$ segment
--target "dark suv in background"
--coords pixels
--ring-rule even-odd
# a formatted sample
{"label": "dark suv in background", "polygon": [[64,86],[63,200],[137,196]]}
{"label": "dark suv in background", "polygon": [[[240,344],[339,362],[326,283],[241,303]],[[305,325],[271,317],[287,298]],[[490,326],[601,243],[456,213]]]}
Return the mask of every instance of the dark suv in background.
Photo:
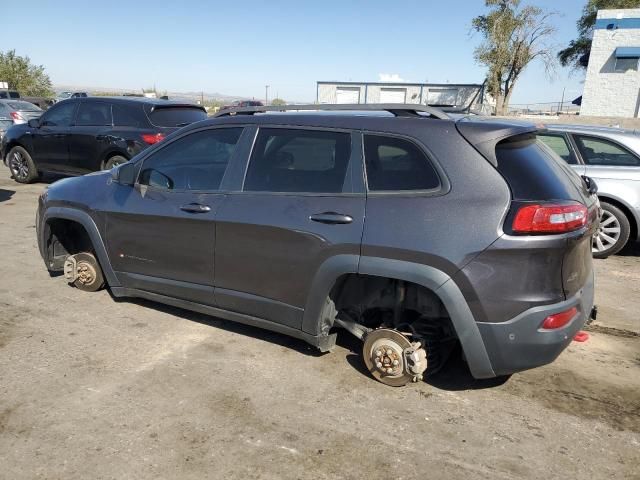
{"label": "dark suv in background", "polygon": [[52,184],[40,198],[37,217],[37,235],[40,252],[49,271],[63,271],[68,281],[82,290],[94,291],[106,284],[115,297],[141,297],[288,334],[326,351],[334,346],[338,329],[362,339],[364,361],[373,376],[387,385],[403,385],[436,371],[459,342],[473,376],[483,378],[504,375],[552,362],[570,342],[592,312],[594,286],[590,240],[598,225],[598,201],[587,183],[536,138],[536,126],[467,118],[456,121],[439,110],[417,105],[288,106],[298,110],[374,110],[370,112],[267,113],[284,107],[236,109],[190,126],[109,172],[63,180]]}
{"label": "dark suv in background", "polygon": [[109,169],[128,160],[149,146],[160,141],[166,136],[184,126],[208,117],[204,108],[196,105],[170,101],[141,98],[99,97],[71,98],[54,105],[38,119],[31,120],[26,124],[9,127],[2,140],[1,155],[17,183],[26,183],[36,180],[42,172],[53,172],[68,175],[80,175],[103,169]]}

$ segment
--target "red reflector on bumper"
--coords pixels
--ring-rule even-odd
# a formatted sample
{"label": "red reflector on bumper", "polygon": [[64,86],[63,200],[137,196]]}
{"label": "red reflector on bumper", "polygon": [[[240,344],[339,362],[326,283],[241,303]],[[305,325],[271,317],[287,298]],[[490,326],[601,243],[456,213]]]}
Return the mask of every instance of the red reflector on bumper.
{"label": "red reflector on bumper", "polygon": [[577,342],[586,342],[590,337],[588,333],[583,331],[580,331],[575,335],[573,340]]}
{"label": "red reflector on bumper", "polygon": [[562,327],[569,323],[574,317],[578,312],[576,307],[573,307],[568,310],[555,314],[546,317],[542,324],[541,328],[546,329],[557,329]]}

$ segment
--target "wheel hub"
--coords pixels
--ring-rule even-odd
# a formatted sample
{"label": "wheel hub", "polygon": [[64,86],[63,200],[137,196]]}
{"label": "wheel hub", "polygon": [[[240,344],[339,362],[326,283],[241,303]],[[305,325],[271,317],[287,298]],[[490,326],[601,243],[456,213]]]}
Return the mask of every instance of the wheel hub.
{"label": "wheel hub", "polygon": [[597,231],[593,237],[592,252],[603,252],[613,247],[619,239],[621,234],[621,225],[617,218],[611,213],[605,210],[602,213],[599,226]]}
{"label": "wheel hub", "polygon": [[96,278],[96,274],[95,270],[92,265],[85,262],[79,262],[77,266],[77,280],[86,285],[90,285]]}
{"label": "wheel hub", "polygon": [[382,328],[371,332],[366,335],[363,347],[363,355],[367,368],[374,377],[381,382],[393,386],[401,386],[413,381],[419,381],[422,377],[422,373],[427,369],[426,352],[421,346],[419,342],[412,343],[406,336],[395,330]]}

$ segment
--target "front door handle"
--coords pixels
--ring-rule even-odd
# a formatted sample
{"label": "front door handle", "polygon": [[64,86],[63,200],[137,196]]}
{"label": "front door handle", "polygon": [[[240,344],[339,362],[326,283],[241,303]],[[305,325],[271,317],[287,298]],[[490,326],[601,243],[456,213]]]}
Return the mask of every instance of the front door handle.
{"label": "front door handle", "polygon": [[181,210],[190,213],[206,213],[210,211],[211,209],[208,205],[204,205],[195,203],[189,203],[191,204],[184,205],[180,207]]}
{"label": "front door handle", "polygon": [[353,222],[353,217],[347,215],[334,212],[324,212],[322,213],[314,214],[310,216],[310,220],[321,223],[330,224],[348,224]]}

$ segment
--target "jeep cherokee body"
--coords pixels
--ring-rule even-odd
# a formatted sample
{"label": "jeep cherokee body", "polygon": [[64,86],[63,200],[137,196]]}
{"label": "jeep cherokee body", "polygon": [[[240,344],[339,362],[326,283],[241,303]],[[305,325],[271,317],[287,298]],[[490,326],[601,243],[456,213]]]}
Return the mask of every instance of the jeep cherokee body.
{"label": "jeep cherokee body", "polygon": [[337,326],[364,339],[364,359],[375,378],[391,385],[402,385],[442,366],[451,345],[458,341],[475,378],[503,375],[551,362],[565,348],[590,314],[593,302],[593,275],[590,238],[597,227],[597,198],[590,194],[583,180],[535,137],[535,126],[467,118],[455,121],[439,111],[416,105],[333,107],[386,110],[376,113],[346,112],[251,114],[268,108],[241,109],[184,128],[110,172],[103,172],[54,182],[40,198],[37,223],[38,246],[49,270],[63,270],[75,285],[96,287],[95,275],[83,280],[73,257],[90,251],[96,259],[92,272],[102,273],[114,296],[146,298],[281,332],[304,340],[324,351],[334,346]]}

